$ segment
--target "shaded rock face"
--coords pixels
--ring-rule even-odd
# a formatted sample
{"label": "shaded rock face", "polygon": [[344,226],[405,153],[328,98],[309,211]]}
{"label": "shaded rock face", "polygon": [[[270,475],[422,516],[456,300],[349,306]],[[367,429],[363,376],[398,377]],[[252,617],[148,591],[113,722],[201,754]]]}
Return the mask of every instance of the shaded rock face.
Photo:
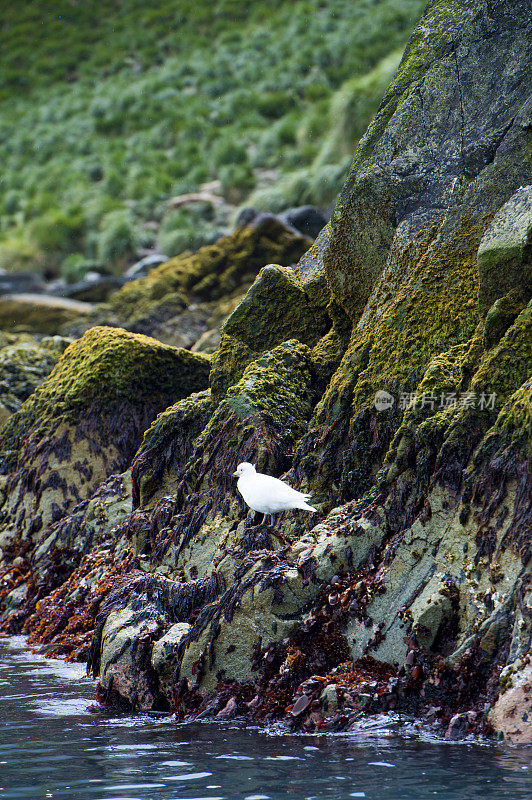
{"label": "shaded rock face", "polygon": [[[532,309],[529,293],[528,217],[522,202],[531,181],[529,100],[532,11],[526,2],[436,2],[429,3],[376,117],[357,149],[351,172],[332,219],[295,269],[268,264],[226,322],[207,386],[189,386],[149,427],[132,464],[133,509],[105,539],[118,567],[98,549],[87,552],[77,570],[84,576],[103,566],[91,595],[93,635],[89,661],[108,700],[120,697],[135,708],[177,708],[179,713],[246,713],[269,719],[287,713],[297,728],[326,730],[327,713],[346,726],[358,714],[398,708],[436,719],[452,738],[482,726],[492,703],[491,724],[505,736],[527,736],[528,714],[525,694],[497,697],[526,666],[531,640],[530,572],[532,407]],[[237,496],[231,473],[242,460],[312,493],[320,517],[286,516],[271,527],[256,524]],[[175,292],[163,302],[179,304],[181,290],[220,296],[248,268],[242,239],[242,260],[219,263],[224,282],[180,262],[171,267]],[[166,264],[146,278],[148,317],[168,287]],[[25,469],[24,439],[10,423],[6,442]],[[133,315],[140,285],[119,293]],[[505,702],[513,703],[516,730],[505,728]],[[31,397],[21,418],[30,432],[35,422]],[[76,594],[73,572],[55,597]],[[12,604],[20,602],[20,584],[14,578]],[[142,360],[125,359],[125,376]]]}
{"label": "shaded rock face", "polygon": [[161,412],[144,435],[142,443],[135,456],[132,470],[134,491],[133,504],[144,509],[148,508],[164,496],[174,494],[185,472],[195,439],[201,433],[215,409],[210,390],[193,394]]}

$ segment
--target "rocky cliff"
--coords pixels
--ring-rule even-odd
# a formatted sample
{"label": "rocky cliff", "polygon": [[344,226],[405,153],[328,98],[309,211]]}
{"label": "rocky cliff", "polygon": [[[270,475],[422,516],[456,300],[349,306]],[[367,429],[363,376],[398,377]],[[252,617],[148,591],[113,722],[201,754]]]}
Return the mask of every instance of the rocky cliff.
{"label": "rocky cliff", "polygon": [[[88,660],[103,700],[145,709],[175,709],[179,715],[247,715],[256,719],[284,717],[305,730],[347,727],[362,715],[397,708],[413,713],[457,737],[471,730],[495,730],[515,741],[531,741],[530,692],[532,478],[532,199],[531,114],[532,12],[525,0],[437,0],[428,5],[377,113],[359,146],[331,222],[296,266],[266,266],[224,324],[220,346],[210,359],[133,334],[95,327],[68,348],[50,376],[3,428],[6,497],[2,513],[4,629],[24,631],[54,652]],[[293,512],[270,526],[256,523],[238,498],[231,474],[241,460],[311,493],[320,513],[318,521]],[[184,285],[180,271],[162,268],[154,281],[128,289],[111,307],[153,291],[146,308]],[[198,277],[211,293],[231,278],[227,261]],[[242,259],[235,257],[235,274],[242,275]]]}

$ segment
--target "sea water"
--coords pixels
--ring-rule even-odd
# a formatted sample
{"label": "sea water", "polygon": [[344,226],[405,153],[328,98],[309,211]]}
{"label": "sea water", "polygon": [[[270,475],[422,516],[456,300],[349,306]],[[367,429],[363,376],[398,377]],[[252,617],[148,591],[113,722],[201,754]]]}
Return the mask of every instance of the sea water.
{"label": "sea water", "polygon": [[241,722],[177,724],[173,715],[116,715],[101,710],[94,702],[94,684],[86,677],[83,665],[70,665],[30,653],[21,637],[0,638],[0,800],[33,800],[37,798],[96,800],[258,800],[364,798],[371,800],[492,800],[529,800],[532,796],[532,749],[498,744],[450,743],[433,739],[412,726],[393,719],[378,718],[347,734],[293,735],[276,726],[264,730]]}

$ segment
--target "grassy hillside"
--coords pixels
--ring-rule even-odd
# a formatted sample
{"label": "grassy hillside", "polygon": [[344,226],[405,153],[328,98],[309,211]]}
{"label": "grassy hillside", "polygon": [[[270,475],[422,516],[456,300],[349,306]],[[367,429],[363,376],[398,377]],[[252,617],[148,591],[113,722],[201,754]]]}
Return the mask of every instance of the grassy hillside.
{"label": "grassy hillside", "polygon": [[179,211],[169,210],[168,199],[218,178],[226,200],[274,210],[304,201],[325,205],[333,199],[343,181],[352,147],[375,110],[424,3],[420,0],[309,0],[248,3],[243,0],[222,0],[209,4],[177,0],[160,0],[150,5],[141,0],[31,1],[4,8],[0,69],[0,268],[29,269],[75,277],[93,263],[122,267],[140,246],[159,245],[169,255],[208,241],[227,220],[218,217],[210,204]]}

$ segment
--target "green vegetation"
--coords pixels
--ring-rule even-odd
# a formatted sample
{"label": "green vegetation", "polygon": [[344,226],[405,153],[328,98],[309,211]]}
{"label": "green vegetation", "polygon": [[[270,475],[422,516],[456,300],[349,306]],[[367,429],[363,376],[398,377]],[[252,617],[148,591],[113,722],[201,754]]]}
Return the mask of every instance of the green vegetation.
{"label": "green vegetation", "polygon": [[294,2],[245,3],[241,0],[220,0],[208,5],[184,0],[160,0],[152,5],[137,0],[85,2],[37,0],[4,8],[0,68],[0,267],[12,270],[34,269],[50,275],[62,272],[69,278],[83,272],[83,263],[102,263],[119,271],[139,247],[160,244],[170,255],[208,243],[226,223],[208,203],[192,213],[169,211],[168,200],[174,195],[197,190],[206,181],[219,179],[223,196],[233,205],[247,201],[272,212],[296,203],[328,204],[335,198],[344,180],[352,148],[376,110],[397,59],[424,4],[424,0],[301,0]]}

